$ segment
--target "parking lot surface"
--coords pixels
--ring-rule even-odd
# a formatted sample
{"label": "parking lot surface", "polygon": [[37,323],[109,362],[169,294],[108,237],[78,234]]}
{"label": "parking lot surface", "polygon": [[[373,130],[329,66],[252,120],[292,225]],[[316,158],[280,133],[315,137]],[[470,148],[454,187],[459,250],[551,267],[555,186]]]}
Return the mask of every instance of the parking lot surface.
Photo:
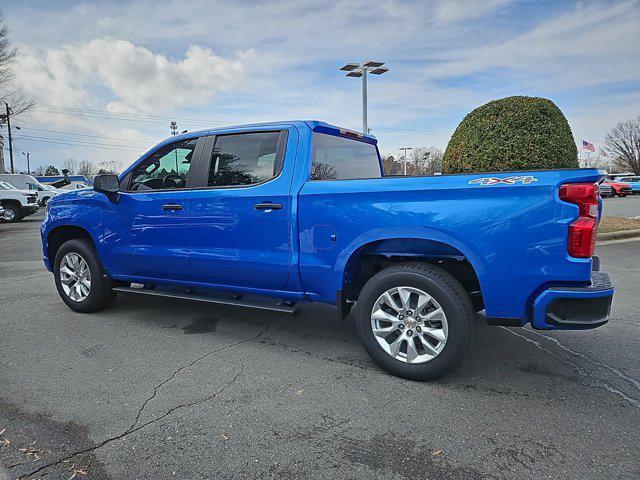
{"label": "parking lot surface", "polygon": [[603,199],[603,214],[607,216],[626,217],[631,218],[636,217],[640,217],[640,195],[631,195],[623,198],[617,197]]}
{"label": "parking lot surface", "polygon": [[417,383],[393,377],[377,369],[357,342],[352,322],[338,320],[334,308],[310,304],[295,316],[145,297],[121,296],[110,309],[89,316],[70,311],[58,297],[51,275],[42,266],[38,228],[41,217],[31,217],[18,224],[0,224],[0,433],[0,478],[26,478],[167,479],[329,478],[432,479],[516,478],[521,479],[640,479],[640,369],[638,352],[640,319],[640,241],[610,243],[599,247],[603,269],[610,272],[617,289],[610,323],[592,332],[546,332],[488,326],[479,318],[474,347],[460,369],[439,382]]}

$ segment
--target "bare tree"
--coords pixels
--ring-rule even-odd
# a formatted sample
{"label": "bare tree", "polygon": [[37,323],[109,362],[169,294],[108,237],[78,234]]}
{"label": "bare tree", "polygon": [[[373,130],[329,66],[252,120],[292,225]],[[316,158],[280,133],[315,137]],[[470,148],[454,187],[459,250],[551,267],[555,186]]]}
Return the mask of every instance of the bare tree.
{"label": "bare tree", "polygon": [[618,123],[605,137],[605,146],[608,153],[612,158],[617,167],[624,171],[625,170],[633,171],[636,175],[640,175],[640,115],[637,118]]}
{"label": "bare tree", "polygon": [[100,174],[115,174],[120,172],[122,168],[122,162],[116,158],[112,160],[106,160],[99,163],[100,168],[97,173]]}
{"label": "bare tree", "polygon": [[94,164],[88,160],[84,160],[79,163],[79,165],[77,170],[77,174],[83,176],[88,179],[90,179],[94,176],[96,172],[96,168]]}
{"label": "bare tree", "polygon": [[441,171],[443,152],[439,148],[431,146],[433,147],[419,147],[413,149],[411,155],[412,167],[410,170],[412,175],[433,175],[436,173]]}
{"label": "bare tree", "polygon": [[382,160],[384,173],[386,176],[401,175],[401,166],[392,155],[382,155]]}
{"label": "bare tree", "polygon": [[62,169],[64,169],[68,170],[68,175],[75,175],[78,170],[78,163],[75,159],[71,158],[69,158],[62,163]]}
{"label": "bare tree", "polygon": [[[18,51],[12,46],[9,37],[9,31],[6,25],[0,25],[0,106],[4,107],[5,102],[10,106],[12,116],[24,113],[35,105],[31,99],[26,98],[14,84],[14,77],[13,64]],[[0,14],[0,23],[4,21]],[[3,124],[7,119],[2,119]]]}

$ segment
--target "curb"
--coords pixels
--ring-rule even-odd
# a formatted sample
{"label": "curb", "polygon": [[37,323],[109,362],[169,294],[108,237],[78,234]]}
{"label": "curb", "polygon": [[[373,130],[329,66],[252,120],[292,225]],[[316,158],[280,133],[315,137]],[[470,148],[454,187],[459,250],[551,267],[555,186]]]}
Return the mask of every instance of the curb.
{"label": "curb", "polygon": [[626,239],[631,238],[640,237],[640,228],[635,230],[625,230],[612,232],[602,233],[597,236],[597,241],[601,241],[621,239]]}

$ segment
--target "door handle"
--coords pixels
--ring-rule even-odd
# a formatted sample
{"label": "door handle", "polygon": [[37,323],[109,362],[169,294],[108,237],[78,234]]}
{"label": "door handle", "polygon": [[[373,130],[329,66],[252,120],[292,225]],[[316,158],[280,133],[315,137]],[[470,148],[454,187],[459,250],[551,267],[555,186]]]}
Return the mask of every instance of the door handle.
{"label": "door handle", "polygon": [[278,203],[264,202],[262,202],[254,205],[254,209],[259,210],[269,211],[282,209],[283,205]]}
{"label": "door handle", "polygon": [[162,210],[167,211],[174,211],[183,210],[183,206],[178,204],[164,204],[166,205],[162,205]]}

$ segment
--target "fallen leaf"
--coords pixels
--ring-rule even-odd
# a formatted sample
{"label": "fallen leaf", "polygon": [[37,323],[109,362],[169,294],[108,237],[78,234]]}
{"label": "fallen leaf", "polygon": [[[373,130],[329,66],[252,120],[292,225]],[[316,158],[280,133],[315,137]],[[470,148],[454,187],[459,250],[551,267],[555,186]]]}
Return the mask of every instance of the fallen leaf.
{"label": "fallen leaf", "polygon": [[11,445],[11,441],[7,439],[4,439],[0,440],[0,445],[4,446],[8,446]]}
{"label": "fallen leaf", "polygon": [[223,431],[220,435],[221,438],[226,441],[226,440],[230,440],[228,439],[230,438],[228,433],[224,432]]}
{"label": "fallen leaf", "polygon": [[79,475],[88,475],[88,470],[84,468],[82,468],[78,469],[74,468],[73,467],[71,476],[67,479],[70,480],[72,480],[78,476]]}
{"label": "fallen leaf", "polygon": [[0,435],[4,434],[6,430],[6,428],[2,428],[4,429],[0,430]]}
{"label": "fallen leaf", "polygon": [[296,390],[295,395],[298,396],[302,395],[304,393],[304,389],[301,388],[301,389]]}
{"label": "fallen leaf", "polygon": [[443,454],[445,450],[439,449],[432,452],[433,457],[434,456],[438,456]]}

